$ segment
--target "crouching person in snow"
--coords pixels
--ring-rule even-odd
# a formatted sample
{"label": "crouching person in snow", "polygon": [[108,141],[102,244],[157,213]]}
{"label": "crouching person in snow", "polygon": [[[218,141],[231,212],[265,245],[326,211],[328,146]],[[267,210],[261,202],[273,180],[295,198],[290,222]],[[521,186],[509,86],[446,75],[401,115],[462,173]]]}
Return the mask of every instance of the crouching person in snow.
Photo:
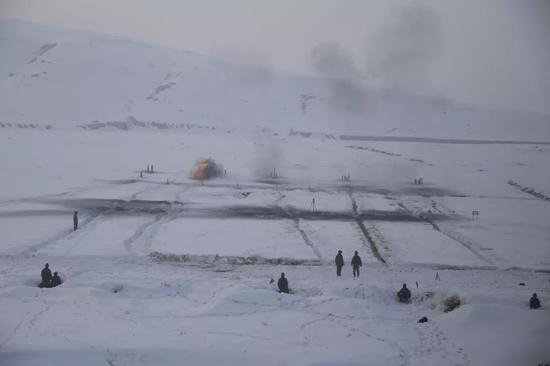
{"label": "crouching person in snow", "polygon": [[51,287],[52,275],[50,268],[49,270],[49,265],[50,264],[46,263],[44,268],[42,269],[41,274],[42,281],[39,286],[41,288],[47,288]]}
{"label": "crouching person in snow", "polygon": [[403,303],[407,303],[410,302],[411,294],[410,290],[408,289],[406,283],[405,285],[404,283],[402,288],[397,294],[399,301]]}
{"label": "crouching person in snow", "polygon": [[530,308],[531,309],[537,309],[541,307],[541,305],[536,293],[533,293],[532,298],[531,296],[529,304]]}
{"label": "crouching person in snow", "polygon": [[279,278],[278,283],[279,292],[284,293],[289,293],[288,282],[289,281],[285,278],[285,274],[283,273],[281,273],[281,277]]}
{"label": "crouching person in snow", "polygon": [[58,272],[54,272],[51,282],[51,286],[52,288],[58,286],[62,284],[62,281],[58,274]]}

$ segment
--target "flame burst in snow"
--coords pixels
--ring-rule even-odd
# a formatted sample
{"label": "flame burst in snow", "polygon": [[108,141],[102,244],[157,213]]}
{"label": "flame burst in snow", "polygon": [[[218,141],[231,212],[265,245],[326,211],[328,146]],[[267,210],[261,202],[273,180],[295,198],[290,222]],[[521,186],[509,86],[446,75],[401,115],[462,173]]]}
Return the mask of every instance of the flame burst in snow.
{"label": "flame burst in snow", "polygon": [[213,159],[204,159],[196,162],[194,169],[191,174],[190,178],[194,180],[203,180],[212,178],[220,174],[222,170],[222,166],[217,164]]}

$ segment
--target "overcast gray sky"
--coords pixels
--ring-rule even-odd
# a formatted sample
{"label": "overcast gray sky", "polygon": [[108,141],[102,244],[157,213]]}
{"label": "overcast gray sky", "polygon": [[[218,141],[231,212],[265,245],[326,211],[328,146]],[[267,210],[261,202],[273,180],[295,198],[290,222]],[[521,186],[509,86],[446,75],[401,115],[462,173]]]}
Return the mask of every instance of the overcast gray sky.
{"label": "overcast gray sky", "polygon": [[356,79],[375,85],[405,89],[418,93],[442,96],[459,101],[499,108],[531,110],[550,115],[550,0],[456,0],[452,1],[284,0],[154,0],[0,0],[0,17],[24,19],[41,23],[111,34],[179,49],[187,49],[218,56],[238,62],[264,65],[268,67],[302,73],[320,73]]}

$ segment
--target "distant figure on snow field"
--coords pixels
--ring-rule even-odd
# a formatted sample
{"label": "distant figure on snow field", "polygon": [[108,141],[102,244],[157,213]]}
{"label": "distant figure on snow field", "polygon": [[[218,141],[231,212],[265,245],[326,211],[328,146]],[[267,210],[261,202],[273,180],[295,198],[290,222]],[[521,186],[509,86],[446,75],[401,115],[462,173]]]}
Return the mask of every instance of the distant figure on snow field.
{"label": "distant figure on snow field", "polygon": [[362,265],[362,262],[360,256],[358,255],[358,251],[355,251],[355,253],[351,261],[351,264],[353,268],[353,277],[359,277],[359,267],[363,266]]}
{"label": "distant figure on snow field", "polygon": [[62,281],[58,274],[58,272],[54,272],[53,278],[52,278],[51,282],[51,286],[52,288],[58,286],[62,284]]}
{"label": "distant figure on snow field", "polygon": [[541,307],[541,305],[536,293],[533,293],[532,298],[531,296],[529,304],[530,308],[531,309],[537,309]]}
{"label": "distant figure on snow field", "polygon": [[411,297],[411,293],[406,284],[403,284],[403,286],[401,290],[397,293],[398,298],[400,302],[407,303],[409,302]]}
{"label": "distant figure on snow field", "polygon": [[289,294],[288,281],[285,277],[285,274],[283,273],[281,273],[281,277],[279,278],[278,283],[279,292],[285,293]]}
{"label": "distant figure on snow field", "polygon": [[45,266],[41,272],[41,275],[42,281],[39,286],[41,288],[47,288],[51,287],[52,275],[51,271],[49,268],[49,264],[47,263],[46,262]]}
{"label": "distant figure on snow field", "polygon": [[76,211],[74,211],[73,218],[73,226],[75,232],[78,228],[78,212]]}
{"label": "distant figure on snow field", "polygon": [[338,253],[335,258],[335,262],[337,271],[337,276],[341,276],[341,272],[342,268],[344,265],[344,260],[342,254],[342,250],[338,250]]}

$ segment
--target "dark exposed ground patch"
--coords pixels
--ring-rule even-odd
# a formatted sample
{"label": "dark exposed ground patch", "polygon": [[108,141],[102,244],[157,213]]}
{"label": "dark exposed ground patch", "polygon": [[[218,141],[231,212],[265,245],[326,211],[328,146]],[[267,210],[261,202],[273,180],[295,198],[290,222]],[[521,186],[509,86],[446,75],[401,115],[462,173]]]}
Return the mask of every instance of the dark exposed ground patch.
{"label": "dark exposed ground patch", "polygon": [[512,144],[535,145],[550,145],[550,142],[522,141],[524,140],[483,140],[461,139],[449,139],[441,138],[419,137],[397,136],[371,136],[349,135],[340,135],[339,138],[346,141],[367,141],[390,142],[399,142],[422,143],[433,143],[456,144]]}
{"label": "dark exposed ground patch", "polygon": [[[463,198],[468,196],[453,190],[434,186],[429,184],[419,185],[414,185],[411,183],[404,183],[400,185],[388,186],[382,186],[369,183],[365,181],[352,181],[345,184],[329,182],[320,185],[318,181],[314,185],[302,184],[280,177],[275,179],[269,178],[256,179],[253,183],[241,183],[225,181],[220,179],[214,180],[210,183],[202,185],[196,182],[170,182],[170,185],[174,185],[191,187],[214,188],[231,188],[237,190],[265,190],[272,191],[276,190],[281,192],[302,190],[312,192],[322,192],[330,194],[339,193],[346,193],[351,190],[355,193],[363,193],[378,194],[388,196],[411,195],[416,195],[424,197],[458,197]],[[142,182],[161,185],[166,185],[166,182],[150,181],[142,179],[123,179],[119,180],[101,180],[114,184],[126,184]]]}
{"label": "dark exposed ground patch", "polygon": [[175,263],[185,263],[201,265],[213,265],[217,264],[232,265],[295,265],[318,266],[323,264],[320,260],[312,259],[277,258],[268,258],[260,256],[231,256],[209,255],[197,255],[181,254],[183,255],[155,252],[153,252],[148,255],[152,260],[158,263],[170,262]]}
{"label": "dark exposed ground patch", "polygon": [[[278,206],[262,206],[234,205],[215,207],[196,207],[193,203],[185,204],[179,202],[161,201],[131,200],[127,201],[115,199],[75,199],[53,200],[41,200],[42,203],[52,203],[72,209],[99,212],[106,212],[110,215],[158,214],[164,212],[170,212],[179,217],[193,217],[222,219],[227,218],[258,219],[293,219],[347,221],[368,220],[379,221],[412,222],[424,221],[422,218],[418,218],[401,209],[393,211],[371,210],[362,211],[357,213],[340,211],[314,211],[296,208],[291,206],[284,209]],[[434,214],[433,217],[438,220],[445,220],[450,218],[443,214]],[[67,211],[60,210],[58,214],[66,214]],[[3,215],[7,217],[11,215],[7,212]],[[44,215],[49,211],[44,210]]]}
{"label": "dark exposed ground patch", "polygon": [[33,210],[24,210],[8,211],[0,212],[0,218],[10,218],[21,217],[38,216],[42,217],[47,216],[65,216],[69,217],[74,212],[69,209],[35,209]]}

